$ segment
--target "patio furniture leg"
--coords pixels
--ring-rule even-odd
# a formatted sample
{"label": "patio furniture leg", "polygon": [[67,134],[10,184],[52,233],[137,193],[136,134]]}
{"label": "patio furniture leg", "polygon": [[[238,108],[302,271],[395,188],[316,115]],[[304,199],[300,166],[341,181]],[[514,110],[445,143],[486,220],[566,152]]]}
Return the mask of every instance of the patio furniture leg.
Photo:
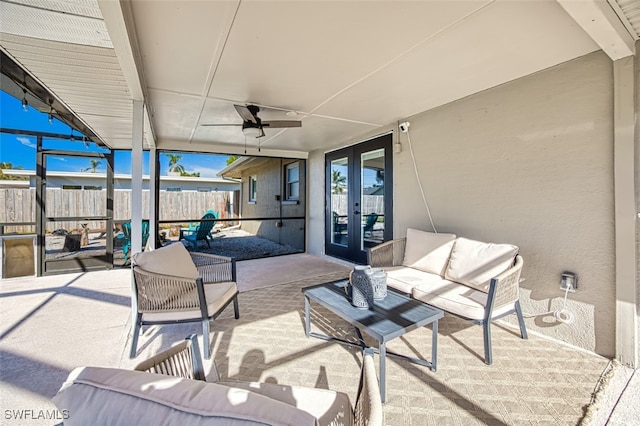
{"label": "patio furniture leg", "polygon": [[384,403],[386,399],[386,343],[380,343],[379,347],[380,361],[380,390],[382,403]]}
{"label": "patio furniture leg", "polygon": [[310,302],[308,297],[304,297],[305,305],[305,331],[306,337],[310,337]]}
{"label": "patio furniture leg", "polygon": [[491,324],[490,320],[485,320],[483,327],[484,342],[485,350],[485,362],[488,366],[492,364],[492,356],[491,337],[490,324]]}
{"label": "patio furniture leg", "polygon": [[524,320],[519,300],[515,302],[515,308],[520,328],[521,334],[522,339],[528,339],[528,335],[526,330],[526,326]]}
{"label": "patio furniture leg", "polygon": [[204,319],[203,321],[202,319],[203,331],[203,337],[204,355],[205,359],[210,359],[211,355],[210,342],[209,336],[210,332],[210,328],[209,319]]}
{"label": "patio furniture leg", "polygon": [[438,321],[434,321],[432,324],[432,352],[431,371],[435,372],[437,368],[437,353],[438,331]]}
{"label": "patio furniture leg", "polygon": [[141,322],[142,314],[138,313],[136,317],[135,325],[134,323],[133,325],[132,340],[130,353],[130,357],[131,359],[135,358],[137,350],[137,346],[138,338],[140,333],[141,325],[140,327]]}
{"label": "patio furniture leg", "polygon": [[239,319],[239,311],[238,296],[236,295],[233,300],[234,308],[234,315],[235,319]]}

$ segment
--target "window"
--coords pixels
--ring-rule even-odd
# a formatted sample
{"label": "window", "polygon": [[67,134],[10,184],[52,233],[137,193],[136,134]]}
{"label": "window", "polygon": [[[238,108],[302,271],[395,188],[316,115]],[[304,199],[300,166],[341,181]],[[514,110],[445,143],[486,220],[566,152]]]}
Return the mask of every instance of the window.
{"label": "window", "polygon": [[82,186],[80,185],[62,185],[62,189],[67,190],[81,190],[82,188]]}
{"label": "window", "polygon": [[249,181],[249,194],[248,201],[251,202],[255,203],[256,202],[257,190],[257,177],[255,176],[250,176]]}
{"label": "window", "polygon": [[299,200],[299,187],[300,183],[299,174],[299,162],[295,162],[286,165],[285,174],[285,200],[290,201],[295,201]]}
{"label": "window", "polygon": [[84,190],[102,190],[102,186],[95,186],[85,185],[84,188]]}
{"label": "window", "polygon": [[166,190],[168,192],[180,192],[182,191],[180,187],[167,187]]}

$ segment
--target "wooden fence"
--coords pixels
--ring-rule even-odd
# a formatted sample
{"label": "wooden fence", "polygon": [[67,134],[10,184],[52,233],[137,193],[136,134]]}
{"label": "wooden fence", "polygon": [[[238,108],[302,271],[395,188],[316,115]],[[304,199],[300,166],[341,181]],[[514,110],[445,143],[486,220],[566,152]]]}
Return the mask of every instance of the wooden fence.
{"label": "wooden fence", "polygon": [[[381,215],[384,215],[384,196],[380,195],[363,195],[362,205],[360,210],[363,215],[374,213]],[[348,199],[346,194],[333,194],[331,197],[331,204],[332,202],[331,210],[336,212],[341,216],[347,216]]]}
{"label": "wooden fence", "polygon": [[[159,196],[160,220],[181,220],[186,221],[199,218],[209,209],[219,212],[221,218],[232,217],[233,208],[232,204],[233,192],[222,191],[210,192],[187,191],[183,192],[161,191]],[[52,188],[46,190],[46,217],[55,217],[102,216],[106,214],[106,190],[73,190]],[[1,188],[0,193],[0,222],[36,222],[36,205],[35,188]],[[114,190],[114,221],[130,220],[131,215],[131,190]],[[83,222],[66,221],[62,222],[48,222],[45,229],[49,232],[59,229],[75,230],[86,224],[93,229],[103,229],[105,225],[104,221]],[[35,232],[32,226],[5,226],[5,233]],[[143,217],[149,217],[150,194],[148,190],[143,192]]]}

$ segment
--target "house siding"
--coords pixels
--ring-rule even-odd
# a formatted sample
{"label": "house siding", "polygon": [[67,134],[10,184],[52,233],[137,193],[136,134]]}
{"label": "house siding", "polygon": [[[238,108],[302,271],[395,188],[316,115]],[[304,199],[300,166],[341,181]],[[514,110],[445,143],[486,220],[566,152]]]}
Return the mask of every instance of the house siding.
{"label": "house siding", "polygon": [[[305,160],[290,160],[270,159],[260,165],[244,170],[242,174],[242,184],[241,199],[242,209],[241,214],[243,218],[258,218],[273,217],[275,220],[249,220],[241,222],[241,229],[270,240],[299,249],[304,250],[304,235],[305,223],[304,219],[285,219],[289,217],[304,217],[306,197],[305,190],[306,184],[305,171]],[[278,194],[284,200],[283,172],[286,165],[293,162],[300,162],[300,196],[297,204],[282,203],[275,198]],[[249,202],[249,182],[250,176],[257,176],[257,194],[255,202]],[[282,215],[283,219],[281,228],[276,226],[277,219]]]}
{"label": "house siding", "polygon": [[[479,240],[518,245],[525,262],[521,295],[523,310],[532,315],[562,308],[564,293],[559,289],[561,273],[566,270],[578,273],[578,292],[569,294],[566,307],[575,317],[573,324],[557,323],[552,316],[539,316],[525,320],[529,329],[608,357],[615,355],[615,255],[613,177],[613,88],[612,62],[602,51],[566,63],[408,118],[411,123],[409,134],[425,193],[437,230]],[[399,134],[402,151],[394,155],[394,236],[404,236],[408,227],[431,230],[414,171],[406,134]],[[309,201],[310,238],[307,251],[322,253],[320,234],[325,222],[316,213],[324,203],[314,194]],[[324,152],[313,152],[309,157],[311,176],[310,194],[324,193]]]}

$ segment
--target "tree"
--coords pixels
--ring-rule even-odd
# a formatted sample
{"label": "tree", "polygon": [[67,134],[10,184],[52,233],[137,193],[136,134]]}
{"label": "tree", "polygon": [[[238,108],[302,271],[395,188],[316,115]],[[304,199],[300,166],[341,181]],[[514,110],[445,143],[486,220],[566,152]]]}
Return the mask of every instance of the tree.
{"label": "tree", "polygon": [[200,172],[197,172],[189,173],[185,171],[186,172],[181,172],[181,174],[180,175],[184,177],[200,177]]}
{"label": "tree", "polygon": [[183,155],[166,153],[165,155],[169,158],[169,167],[168,171],[171,172],[175,172],[180,173],[181,176],[185,171],[184,167],[179,163]]}
{"label": "tree", "polygon": [[29,178],[25,176],[19,176],[5,175],[2,170],[7,170],[12,169],[17,170],[21,170],[24,168],[21,166],[16,166],[15,168],[11,162],[0,162],[0,180],[28,180]]}
{"label": "tree", "polygon": [[343,176],[340,171],[336,170],[332,170],[331,179],[332,194],[340,194],[345,193],[347,180],[346,176]]}
{"label": "tree", "polygon": [[227,166],[231,164],[236,161],[239,157],[234,155],[231,155],[227,158],[226,163]]}
{"label": "tree", "polygon": [[101,161],[92,159],[90,161],[89,159],[91,166],[81,170],[83,172],[91,170],[92,173],[96,173],[97,172],[97,168],[101,165]]}

